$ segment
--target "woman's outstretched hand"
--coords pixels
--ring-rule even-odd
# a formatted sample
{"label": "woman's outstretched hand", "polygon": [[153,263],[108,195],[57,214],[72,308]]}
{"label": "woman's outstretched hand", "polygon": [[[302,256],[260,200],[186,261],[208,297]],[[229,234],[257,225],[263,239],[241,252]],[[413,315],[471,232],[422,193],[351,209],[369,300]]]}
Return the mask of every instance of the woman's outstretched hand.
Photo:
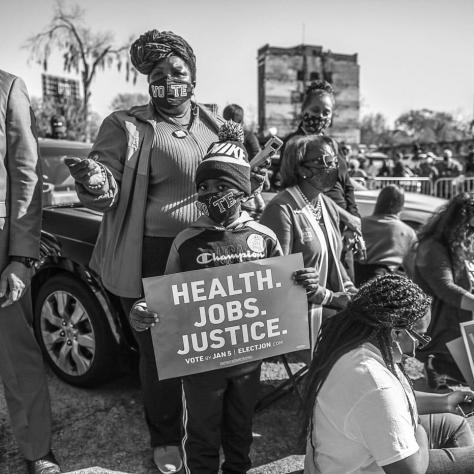
{"label": "woman's outstretched hand", "polygon": [[76,181],[84,185],[97,184],[93,182],[93,181],[102,177],[102,171],[101,167],[98,163],[91,159],[87,158],[84,159],[76,157],[66,157],[63,162],[67,165],[72,176]]}
{"label": "woman's outstretched hand", "polygon": [[159,318],[157,313],[148,310],[146,302],[142,300],[138,300],[133,306],[130,312],[129,317],[130,323],[132,327],[135,331],[140,332],[145,331],[159,322]]}

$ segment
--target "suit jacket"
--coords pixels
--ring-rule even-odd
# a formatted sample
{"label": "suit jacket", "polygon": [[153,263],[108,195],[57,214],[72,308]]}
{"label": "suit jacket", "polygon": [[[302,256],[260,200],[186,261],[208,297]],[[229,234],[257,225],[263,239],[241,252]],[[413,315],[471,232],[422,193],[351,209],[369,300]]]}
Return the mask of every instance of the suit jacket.
{"label": "suit jacket", "polygon": [[21,79],[0,69],[0,272],[5,267],[12,255],[38,258],[41,225],[42,197],[42,175],[40,166],[35,119],[31,107],[25,84]]}

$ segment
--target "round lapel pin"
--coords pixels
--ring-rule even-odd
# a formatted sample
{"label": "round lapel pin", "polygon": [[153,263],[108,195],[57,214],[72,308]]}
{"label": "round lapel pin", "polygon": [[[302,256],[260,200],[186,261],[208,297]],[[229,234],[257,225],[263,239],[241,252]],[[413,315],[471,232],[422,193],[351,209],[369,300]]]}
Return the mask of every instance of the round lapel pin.
{"label": "round lapel pin", "polygon": [[189,134],[185,131],[181,130],[174,130],[176,131],[172,132],[172,135],[177,138],[184,138]]}

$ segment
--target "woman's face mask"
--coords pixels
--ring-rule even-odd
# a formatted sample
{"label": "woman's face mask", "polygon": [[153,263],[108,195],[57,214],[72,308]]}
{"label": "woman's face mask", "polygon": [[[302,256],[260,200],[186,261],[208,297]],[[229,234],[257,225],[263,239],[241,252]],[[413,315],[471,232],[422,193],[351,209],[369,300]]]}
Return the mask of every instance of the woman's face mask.
{"label": "woman's face mask", "polygon": [[152,100],[157,109],[166,109],[178,107],[190,99],[193,93],[193,85],[187,81],[168,77],[164,77],[156,81],[150,83],[149,88],[149,93]]}
{"label": "woman's face mask", "polygon": [[299,173],[302,179],[306,181],[314,188],[321,192],[326,192],[333,188],[337,181],[338,177],[338,161],[337,157],[331,148],[325,145],[325,146],[311,146],[307,149],[304,160],[300,163]]}
{"label": "woman's face mask", "polygon": [[324,131],[330,126],[331,122],[331,117],[322,117],[305,113],[302,120],[304,130],[310,134],[320,134]]}
{"label": "woman's face mask", "polygon": [[338,175],[338,168],[337,168],[326,169],[328,168],[313,169],[313,176],[307,179],[307,180],[311,186],[323,193],[328,191],[332,189],[335,185],[337,181]]}
{"label": "woman's face mask", "polygon": [[243,197],[243,193],[236,194],[233,192],[213,192],[208,194],[199,195],[196,204],[199,211],[203,214],[209,217],[219,225],[226,225],[239,216],[240,210],[241,198]]}
{"label": "woman's face mask", "polygon": [[309,102],[302,111],[302,125],[305,132],[309,134],[320,134],[326,130],[331,125],[334,103],[334,99],[329,93],[322,92],[312,96]]}

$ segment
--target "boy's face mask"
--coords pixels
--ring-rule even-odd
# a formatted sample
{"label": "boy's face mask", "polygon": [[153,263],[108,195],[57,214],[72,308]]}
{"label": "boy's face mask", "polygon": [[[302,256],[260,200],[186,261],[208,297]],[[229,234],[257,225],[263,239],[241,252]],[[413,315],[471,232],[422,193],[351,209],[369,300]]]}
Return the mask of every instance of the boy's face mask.
{"label": "boy's face mask", "polygon": [[241,200],[245,193],[234,194],[233,192],[214,192],[198,196],[198,200],[196,203],[198,210],[203,214],[209,217],[218,224],[224,225],[229,223],[233,219],[237,217],[240,211]]}
{"label": "boy's face mask", "polygon": [[178,107],[190,99],[193,93],[193,86],[190,82],[174,78],[166,77],[162,78],[149,84],[149,93],[154,104],[159,109],[166,109]]}

